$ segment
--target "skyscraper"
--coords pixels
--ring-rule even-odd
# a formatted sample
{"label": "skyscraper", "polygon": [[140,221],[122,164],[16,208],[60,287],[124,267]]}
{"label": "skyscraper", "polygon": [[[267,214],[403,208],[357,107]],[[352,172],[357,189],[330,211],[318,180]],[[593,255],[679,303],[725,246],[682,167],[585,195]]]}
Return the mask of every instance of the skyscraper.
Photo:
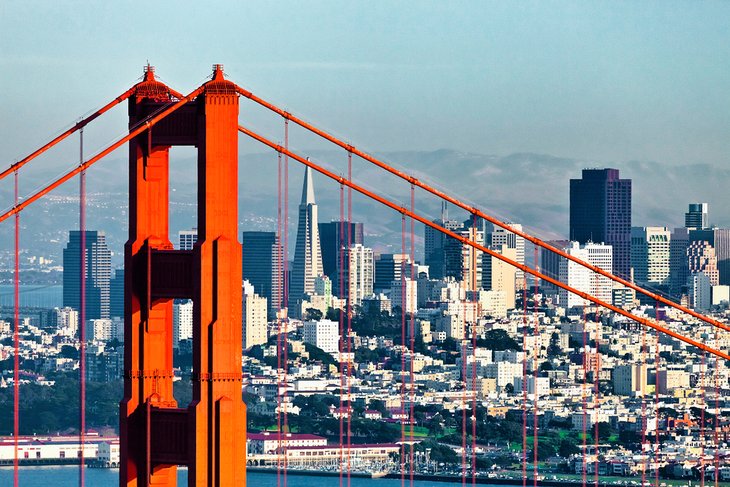
{"label": "skyscraper", "polygon": [[322,260],[318,227],[318,210],[315,200],[311,168],[305,168],[302,197],[299,207],[299,215],[294,260],[289,286],[289,300],[288,307],[293,316],[298,317],[300,304],[305,294],[314,294],[314,281],[316,277],[323,274]]}
{"label": "skyscraper", "polygon": [[[86,309],[85,318],[89,320],[110,317],[110,290],[111,268],[111,254],[107,246],[104,232],[86,230],[85,235],[85,285]],[[63,252],[63,306],[79,310],[81,295],[81,232],[73,229],[69,234],[69,241]]]}
{"label": "skyscraper", "polygon": [[363,224],[358,222],[351,222],[334,221],[326,223],[321,223],[318,225],[322,257],[323,273],[331,279],[335,293],[339,293],[339,275],[340,249],[343,249],[343,263],[346,263],[348,258],[347,253],[348,247],[356,244],[364,245],[364,239]]}
{"label": "skyscraper", "polygon": [[194,228],[190,230],[183,230],[178,232],[179,247],[177,247],[181,250],[192,250],[194,245],[197,241],[198,235],[197,228]]}
{"label": "skyscraper", "polygon": [[[429,266],[429,274],[431,278],[440,279],[449,276],[460,278],[460,249],[461,243],[454,239],[445,235],[441,232],[428,226],[424,226],[424,261],[425,265]],[[463,227],[460,222],[448,219],[445,203],[442,209],[442,214],[440,219],[432,220],[437,224],[449,230],[459,230]],[[450,260],[446,255],[449,245],[451,245],[453,259]]]}
{"label": "skyscraper", "polygon": [[619,179],[619,169],[583,169],[582,179],[570,179],[570,240],[584,244],[590,242],[602,242],[613,247],[613,260],[612,273],[621,277],[629,279],[630,271],[631,212],[631,179]]}
{"label": "skyscraper", "polygon": [[708,217],[708,203],[690,203],[688,206],[688,211],[685,215],[685,227],[692,229],[705,229],[709,228]]}
{"label": "skyscraper", "polygon": [[351,306],[360,305],[364,297],[369,296],[373,294],[374,269],[373,254],[373,249],[357,244],[350,247],[348,254],[347,268],[345,275],[346,279],[345,288],[348,301]]}
{"label": "skyscraper", "polygon": [[110,282],[110,316],[122,318],[124,317],[124,268],[116,268],[113,277]]}
{"label": "skyscraper", "polygon": [[717,266],[719,273],[719,284],[726,285],[730,284],[730,229],[713,227],[708,229],[689,230],[689,243],[706,241],[714,248],[717,261]]}
{"label": "skyscraper", "polygon": [[267,300],[269,317],[273,318],[278,310],[282,308],[283,256],[283,249],[275,232],[251,231],[243,231],[242,236],[242,271],[243,279],[249,281],[258,295]]}
{"label": "skyscraper", "polygon": [[665,290],[669,288],[670,280],[671,231],[665,227],[632,227],[631,252],[631,265],[634,271],[634,280],[641,285],[649,285],[655,288],[660,287]]}
{"label": "skyscraper", "polygon": [[[593,272],[577,263],[563,258],[559,264],[559,280],[576,289],[588,293],[605,302],[611,303],[613,283],[609,278]],[[602,269],[607,270],[612,268],[612,249],[609,245],[590,243],[581,246],[578,242],[570,242],[568,247],[563,250],[570,255]],[[558,291],[560,299],[560,306],[567,308],[575,306],[585,306],[591,303],[587,300],[562,288]]]}
{"label": "skyscraper", "polygon": [[266,298],[260,296],[254,291],[254,287],[248,282],[244,280],[243,284],[242,315],[242,348],[248,349],[255,345],[260,345],[265,344],[268,338],[267,333],[267,307]]}
{"label": "skyscraper", "polygon": [[[508,230],[501,227],[495,226],[490,235],[490,241],[487,243],[496,249],[505,244],[508,248],[516,249],[517,262],[521,264],[525,264],[525,242],[524,238],[513,233]],[[521,269],[516,269],[516,285],[517,289],[522,289],[524,282],[524,273]],[[522,224],[517,223],[505,222],[509,227],[519,231],[523,230]]]}

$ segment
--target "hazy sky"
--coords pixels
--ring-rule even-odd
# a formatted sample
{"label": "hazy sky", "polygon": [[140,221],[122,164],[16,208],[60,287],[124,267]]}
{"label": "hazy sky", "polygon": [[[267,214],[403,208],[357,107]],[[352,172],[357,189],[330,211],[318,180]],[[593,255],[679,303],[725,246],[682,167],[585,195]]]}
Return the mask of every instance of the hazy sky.
{"label": "hazy sky", "polygon": [[[452,149],[495,154],[530,151],[607,163],[638,159],[674,164],[693,163],[727,164],[730,153],[730,2],[612,2],[362,1],[189,2],[47,1],[3,1],[0,6],[0,159],[4,167],[89,110],[98,107],[133,84],[148,59],[167,83],[186,93],[205,79],[213,63],[225,63],[226,72],[238,83],[372,151]],[[103,121],[103,140],[110,140],[125,131],[125,109],[120,109]]]}

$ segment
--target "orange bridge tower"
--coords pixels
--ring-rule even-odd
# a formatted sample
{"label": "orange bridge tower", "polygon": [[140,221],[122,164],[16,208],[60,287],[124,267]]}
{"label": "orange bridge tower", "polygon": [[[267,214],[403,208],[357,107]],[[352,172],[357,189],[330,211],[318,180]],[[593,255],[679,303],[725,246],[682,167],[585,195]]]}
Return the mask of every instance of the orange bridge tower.
{"label": "orange bridge tower", "polygon": [[[177,465],[189,466],[189,486],[245,486],[246,413],[242,398],[241,351],[241,246],[237,237],[238,209],[238,98],[234,84],[224,79],[222,66],[215,65],[212,79],[203,85],[198,95],[175,112],[130,141],[129,172],[129,239],[125,246],[125,338],[124,395],[120,411],[121,453],[120,486],[176,486]],[[169,240],[169,148],[176,146],[196,146],[198,153],[198,240],[193,250],[174,250]],[[178,405],[173,397],[172,304],[175,298],[191,298],[194,306],[192,400],[189,405]],[[153,68],[149,66],[129,102],[129,127],[136,126],[180,96],[155,78]]]}

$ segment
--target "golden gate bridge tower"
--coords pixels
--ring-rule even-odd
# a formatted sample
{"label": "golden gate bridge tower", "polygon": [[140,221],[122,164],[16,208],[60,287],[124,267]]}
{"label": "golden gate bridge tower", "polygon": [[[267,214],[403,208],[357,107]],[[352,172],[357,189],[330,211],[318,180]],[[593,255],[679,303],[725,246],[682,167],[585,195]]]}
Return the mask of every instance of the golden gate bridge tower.
{"label": "golden gate bridge tower", "polygon": [[[203,85],[198,96],[129,142],[129,239],[125,246],[125,352],[124,395],[120,410],[121,458],[120,486],[173,486],[177,484],[176,466],[189,466],[189,485],[245,485],[245,409],[241,394],[241,246],[237,238],[238,191],[238,96],[234,84],[223,77],[222,66],[215,65],[213,79]],[[193,250],[174,250],[168,238],[170,146],[195,146],[198,152],[198,241]],[[194,302],[192,400],[189,405],[178,405],[173,397],[172,326],[172,301],[176,298],[189,298]],[[179,98],[168,87],[155,79],[153,68],[148,67],[144,78],[128,101],[130,127],[134,127]]]}

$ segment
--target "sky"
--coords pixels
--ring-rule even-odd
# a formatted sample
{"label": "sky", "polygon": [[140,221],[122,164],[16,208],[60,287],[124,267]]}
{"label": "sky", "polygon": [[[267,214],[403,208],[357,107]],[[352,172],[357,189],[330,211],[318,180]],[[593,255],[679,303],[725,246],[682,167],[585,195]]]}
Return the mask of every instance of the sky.
{"label": "sky", "polygon": [[[79,117],[123,92],[137,80],[146,61],[154,65],[164,82],[186,93],[206,79],[213,63],[223,63],[228,76],[237,83],[372,152],[447,149],[497,155],[531,152],[574,158],[602,164],[634,160],[676,165],[702,163],[719,166],[728,165],[730,138],[730,2],[452,1],[351,1],[202,2],[170,1],[140,2],[32,1],[0,2],[0,157],[3,167],[31,151]],[[125,132],[125,110],[121,107],[99,122],[98,147]],[[263,130],[281,130],[265,121],[253,122]],[[264,150],[246,145],[245,151]]]}

